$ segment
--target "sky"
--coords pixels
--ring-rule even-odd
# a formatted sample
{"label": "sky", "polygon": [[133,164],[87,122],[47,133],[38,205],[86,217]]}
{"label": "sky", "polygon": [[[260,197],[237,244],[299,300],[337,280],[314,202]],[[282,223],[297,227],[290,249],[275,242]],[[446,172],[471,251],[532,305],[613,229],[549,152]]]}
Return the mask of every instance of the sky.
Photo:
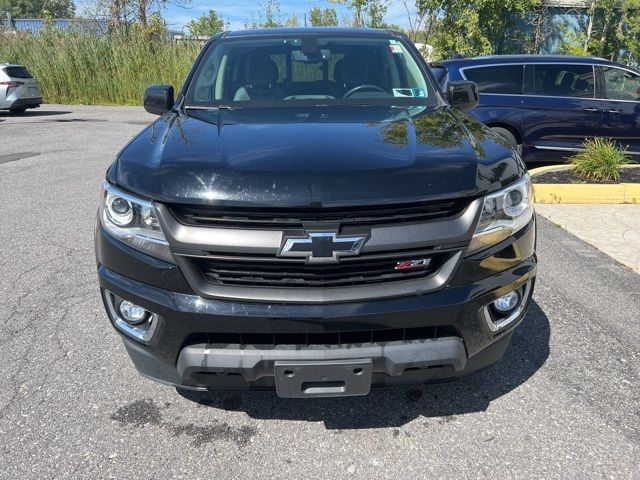
{"label": "sky", "polygon": [[[253,20],[259,20],[259,0],[191,0],[190,6],[186,8],[179,7],[169,2],[164,15],[170,29],[181,30],[192,18],[196,18],[211,9],[216,10],[221,17],[229,22],[231,29],[242,29],[247,22]],[[281,13],[284,18],[295,14],[302,26],[304,13],[309,11],[311,7],[316,6],[323,8],[330,7],[336,9],[339,20],[349,16],[349,12],[346,6],[332,3],[327,0],[280,0]],[[388,23],[405,26],[407,22],[406,10],[401,1],[396,0],[392,2],[386,18]],[[408,0],[408,4],[413,5],[414,1]]]}

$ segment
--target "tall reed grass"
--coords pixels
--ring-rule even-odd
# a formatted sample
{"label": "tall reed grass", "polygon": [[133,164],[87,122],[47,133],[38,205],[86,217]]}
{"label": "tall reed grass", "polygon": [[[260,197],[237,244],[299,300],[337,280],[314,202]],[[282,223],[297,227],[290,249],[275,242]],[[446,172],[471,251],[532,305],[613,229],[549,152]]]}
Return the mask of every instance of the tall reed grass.
{"label": "tall reed grass", "polygon": [[141,105],[144,88],[153,83],[168,83],[180,88],[190,67],[202,46],[196,43],[174,43],[169,40],[154,38],[137,29],[103,36],[84,34],[80,32],[49,29],[36,34],[0,35],[0,63],[6,62],[24,64],[39,81],[45,102],[114,105]]}

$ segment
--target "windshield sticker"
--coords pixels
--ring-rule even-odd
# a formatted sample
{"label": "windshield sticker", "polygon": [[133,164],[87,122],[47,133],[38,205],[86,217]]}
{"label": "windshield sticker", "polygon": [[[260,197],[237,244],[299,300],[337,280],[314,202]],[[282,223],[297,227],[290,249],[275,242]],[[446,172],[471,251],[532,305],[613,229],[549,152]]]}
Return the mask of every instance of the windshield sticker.
{"label": "windshield sticker", "polygon": [[402,54],[403,52],[401,45],[397,44],[391,44],[390,47],[391,52],[397,54]]}
{"label": "windshield sticker", "polygon": [[394,88],[393,91],[394,97],[404,97],[425,98],[427,97],[425,90],[421,88],[413,87],[415,88]]}

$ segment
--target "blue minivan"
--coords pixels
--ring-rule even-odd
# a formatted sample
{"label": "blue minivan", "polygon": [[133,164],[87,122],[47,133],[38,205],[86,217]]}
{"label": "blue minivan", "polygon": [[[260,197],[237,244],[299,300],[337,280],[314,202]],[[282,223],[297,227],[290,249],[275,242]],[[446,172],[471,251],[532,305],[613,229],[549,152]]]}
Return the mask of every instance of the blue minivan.
{"label": "blue minivan", "polygon": [[430,63],[430,69],[444,92],[449,81],[468,80],[475,82],[480,93],[479,105],[469,113],[491,128],[520,150],[524,159],[529,162],[554,160],[582,149],[584,140],[596,136],[612,138],[636,160],[640,160],[640,72],[623,65],[591,57],[522,55],[496,55],[470,58],[461,58]]}

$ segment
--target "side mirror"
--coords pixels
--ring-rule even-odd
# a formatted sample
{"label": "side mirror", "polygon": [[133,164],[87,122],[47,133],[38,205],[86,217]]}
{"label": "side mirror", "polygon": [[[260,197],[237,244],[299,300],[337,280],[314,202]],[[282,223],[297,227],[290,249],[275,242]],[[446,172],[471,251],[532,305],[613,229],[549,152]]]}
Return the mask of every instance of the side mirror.
{"label": "side mirror", "polygon": [[143,102],[145,110],[149,113],[158,115],[162,115],[172,109],[174,104],[174,89],[172,85],[167,85],[161,84],[159,85],[151,85],[145,89]]}
{"label": "side mirror", "polygon": [[464,80],[460,81],[449,81],[447,88],[447,97],[451,106],[464,110],[474,108],[479,103],[479,95],[477,86],[475,82]]}

